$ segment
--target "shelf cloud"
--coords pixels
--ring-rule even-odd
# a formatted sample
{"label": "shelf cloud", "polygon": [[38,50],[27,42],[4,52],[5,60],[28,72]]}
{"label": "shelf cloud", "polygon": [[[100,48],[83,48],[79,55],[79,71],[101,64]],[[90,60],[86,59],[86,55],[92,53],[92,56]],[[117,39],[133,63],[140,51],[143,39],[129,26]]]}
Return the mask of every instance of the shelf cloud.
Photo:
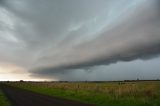
{"label": "shelf cloud", "polygon": [[135,0],[131,1],[127,0],[91,0],[52,0],[39,0],[38,2],[35,0],[1,0],[0,3],[0,56],[0,62],[4,62],[17,65],[17,66],[25,68],[32,77],[57,77],[57,79],[68,79],[62,77],[69,77],[73,75],[73,73],[84,70],[84,73],[93,73],[89,70],[94,70],[97,66],[114,64],[118,62],[130,62],[138,59],[145,60],[151,59],[159,56],[160,52],[160,5],[160,0]]}

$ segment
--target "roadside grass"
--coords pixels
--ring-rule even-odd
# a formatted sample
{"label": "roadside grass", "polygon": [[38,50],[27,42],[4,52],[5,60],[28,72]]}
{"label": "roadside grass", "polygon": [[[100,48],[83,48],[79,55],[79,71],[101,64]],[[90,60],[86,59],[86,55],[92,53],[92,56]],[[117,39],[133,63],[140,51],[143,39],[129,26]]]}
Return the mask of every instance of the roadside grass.
{"label": "roadside grass", "polygon": [[0,106],[11,106],[9,102],[1,90],[0,88]]}
{"label": "roadside grass", "polygon": [[122,84],[116,83],[118,82],[108,83],[54,83],[48,82],[34,83],[33,82],[27,83],[9,83],[9,85],[24,89],[43,94],[47,95],[60,97],[63,98],[75,100],[86,103],[94,104],[98,106],[160,106],[160,82],[157,81],[153,82],[126,82]]}

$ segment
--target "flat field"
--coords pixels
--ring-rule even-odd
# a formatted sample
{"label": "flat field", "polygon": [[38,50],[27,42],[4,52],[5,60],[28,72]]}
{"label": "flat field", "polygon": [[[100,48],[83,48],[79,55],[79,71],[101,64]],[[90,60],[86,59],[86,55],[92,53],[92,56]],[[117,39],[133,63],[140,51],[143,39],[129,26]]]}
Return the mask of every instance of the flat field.
{"label": "flat field", "polygon": [[160,106],[160,81],[133,81],[131,82],[13,82],[7,83],[8,85],[39,93],[51,96],[59,97],[78,101],[86,103],[94,104],[97,106]]}

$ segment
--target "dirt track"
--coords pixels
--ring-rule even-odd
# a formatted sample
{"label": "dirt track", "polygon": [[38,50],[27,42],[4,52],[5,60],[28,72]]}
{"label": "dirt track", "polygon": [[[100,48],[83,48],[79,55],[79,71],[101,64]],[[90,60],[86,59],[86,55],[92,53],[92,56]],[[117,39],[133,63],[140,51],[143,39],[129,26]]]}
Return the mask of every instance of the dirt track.
{"label": "dirt track", "polygon": [[35,93],[28,91],[24,90],[11,87],[7,86],[5,86],[3,85],[2,89],[11,102],[12,106],[94,106],[92,105],[84,104],[76,101],[68,100],[55,97],[48,96],[36,93]]}

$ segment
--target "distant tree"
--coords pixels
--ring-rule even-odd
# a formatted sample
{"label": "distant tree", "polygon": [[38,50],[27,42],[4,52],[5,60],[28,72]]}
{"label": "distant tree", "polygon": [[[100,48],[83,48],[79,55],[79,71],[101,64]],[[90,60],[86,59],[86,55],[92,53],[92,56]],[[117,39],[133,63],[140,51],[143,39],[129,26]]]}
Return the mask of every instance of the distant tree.
{"label": "distant tree", "polygon": [[25,82],[22,80],[18,81],[21,82]]}

